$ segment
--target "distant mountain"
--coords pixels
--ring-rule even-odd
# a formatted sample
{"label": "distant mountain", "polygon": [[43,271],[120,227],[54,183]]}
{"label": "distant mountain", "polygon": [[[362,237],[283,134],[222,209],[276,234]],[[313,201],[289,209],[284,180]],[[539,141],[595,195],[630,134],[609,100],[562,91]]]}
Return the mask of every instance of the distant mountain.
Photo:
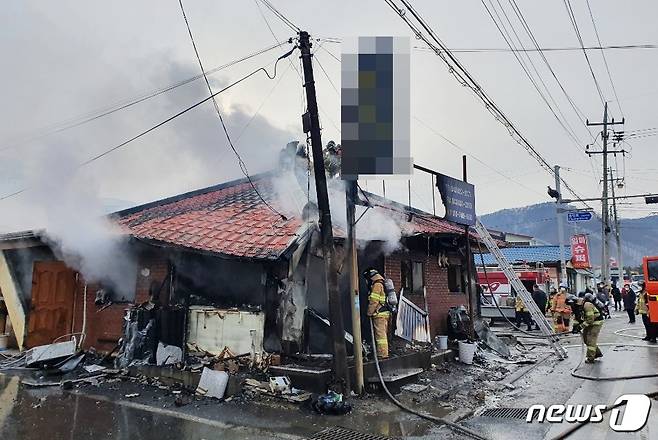
{"label": "distant mountain", "polygon": [[[557,226],[554,203],[548,202],[519,208],[507,209],[481,216],[480,220],[488,227],[496,230],[531,235],[541,242],[552,244],[558,244]],[[658,255],[658,215],[635,219],[621,219],[621,230],[623,257],[623,266],[638,266],[641,262],[641,258],[646,255]],[[589,234],[589,241],[591,261],[595,264],[600,264],[601,256],[601,221],[600,216],[596,216],[590,221],[573,224],[567,223],[565,213],[565,244],[569,246],[569,237],[576,233],[584,233]],[[614,234],[610,234],[611,256],[616,259],[617,255]]]}

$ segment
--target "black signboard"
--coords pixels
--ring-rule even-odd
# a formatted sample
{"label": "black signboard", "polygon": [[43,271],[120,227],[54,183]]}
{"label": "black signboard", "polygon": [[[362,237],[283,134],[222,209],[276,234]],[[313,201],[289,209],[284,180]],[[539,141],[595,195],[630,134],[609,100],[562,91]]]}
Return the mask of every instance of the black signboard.
{"label": "black signboard", "polygon": [[475,225],[476,220],[475,207],[475,200],[474,185],[468,183],[442,174],[437,174],[436,186],[437,186],[441,195],[441,198],[446,210],[445,219],[459,224],[471,226]]}

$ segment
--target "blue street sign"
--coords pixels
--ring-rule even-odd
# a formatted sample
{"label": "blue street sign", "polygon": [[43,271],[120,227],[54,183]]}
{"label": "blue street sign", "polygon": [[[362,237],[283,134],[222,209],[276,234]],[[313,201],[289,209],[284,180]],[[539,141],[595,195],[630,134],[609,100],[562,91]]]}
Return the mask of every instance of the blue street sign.
{"label": "blue street sign", "polygon": [[593,215],[591,211],[575,211],[571,212],[567,212],[567,221],[570,222],[580,222],[589,221],[592,219]]}

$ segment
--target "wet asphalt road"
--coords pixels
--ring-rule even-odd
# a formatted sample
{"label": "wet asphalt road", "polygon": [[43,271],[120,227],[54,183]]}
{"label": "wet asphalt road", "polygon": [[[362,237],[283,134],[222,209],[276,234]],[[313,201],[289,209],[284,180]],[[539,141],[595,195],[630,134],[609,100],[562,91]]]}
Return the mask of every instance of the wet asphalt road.
{"label": "wet asphalt road", "polygon": [[[658,377],[618,381],[597,381],[578,379],[571,376],[571,370],[577,366],[581,359],[580,338],[569,337],[569,344],[577,345],[568,349],[569,359],[562,361],[550,360],[538,366],[516,383],[517,389],[508,397],[498,402],[498,407],[527,408],[534,404],[542,404],[548,406],[555,404],[606,404],[610,405],[623,394],[646,393],[658,391]],[[605,321],[599,343],[616,343],[612,346],[601,346],[604,356],[597,364],[582,364],[578,371],[584,374],[599,377],[612,377],[658,373],[658,348],[646,348],[649,344],[639,339],[616,335],[615,330],[633,327],[624,334],[644,336],[643,326],[639,321],[634,324],[628,324],[628,318],[625,312],[613,312],[613,318]],[[492,439],[510,439],[514,438],[533,439],[552,439],[573,426],[569,423],[528,423],[524,420],[495,419],[490,417],[475,417],[467,421],[466,425]],[[570,439],[639,439],[646,440],[658,438],[658,401],[653,400],[647,424],[642,430],[634,433],[615,433],[609,426],[610,413],[605,414],[603,422],[589,424],[568,437]],[[641,347],[631,347],[636,344]]]}
{"label": "wet asphalt road", "polygon": [[[95,387],[86,387],[79,390],[65,391],[58,388],[29,388],[21,384],[18,377],[0,375],[0,439],[55,440],[142,439],[146,440],[191,439],[290,439],[305,438],[325,427],[339,425],[366,432],[416,439],[445,438],[464,438],[444,428],[399,412],[386,401],[374,401],[372,405],[380,405],[387,413],[383,416],[354,413],[344,418],[321,418],[292,406],[273,406],[203,403],[174,408],[171,398],[163,398],[160,390],[134,388],[141,395],[133,400],[125,398],[126,387],[115,393]],[[564,361],[557,361],[552,357],[534,368],[515,383],[516,390],[504,392],[496,404],[500,407],[527,408],[534,404],[611,404],[622,394],[658,391],[658,378],[620,381],[598,382],[574,378],[569,372],[580,362],[579,338],[569,337],[569,342],[577,346],[569,349],[570,357]],[[647,349],[643,341],[613,334],[615,330],[630,326],[624,314],[616,313],[613,319],[606,321],[600,341],[619,345],[601,347],[605,354],[602,361],[594,365],[582,365],[579,371],[586,374],[608,376],[653,373],[658,369],[658,349]],[[573,425],[567,423],[552,424],[476,416],[461,423],[491,439],[551,439]],[[608,425],[608,415],[602,423],[588,425],[569,438],[580,439],[658,439],[658,401],[653,402],[647,426],[637,433],[615,433]],[[641,334],[642,325],[638,322],[628,334]],[[628,344],[637,344],[642,347],[633,347]]]}

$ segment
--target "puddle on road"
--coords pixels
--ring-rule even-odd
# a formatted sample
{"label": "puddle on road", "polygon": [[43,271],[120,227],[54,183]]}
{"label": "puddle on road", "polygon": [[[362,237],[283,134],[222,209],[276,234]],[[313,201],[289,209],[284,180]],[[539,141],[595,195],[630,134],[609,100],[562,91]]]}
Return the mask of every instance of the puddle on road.
{"label": "puddle on road", "polygon": [[[46,432],[49,439],[86,440],[105,438],[155,440],[179,440],[184,438],[261,439],[275,438],[274,432],[296,435],[304,438],[326,427],[340,426],[362,432],[394,437],[427,436],[435,426],[432,422],[421,419],[397,409],[387,413],[361,412],[355,411],[345,417],[320,417],[302,409],[291,407],[286,415],[286,409],[264,405],[252,405],[248,408],[232,406],[202,406],[198,408],[187,407],[183,417],[175,417],[170,413],[162,413],[161,404],[150,403],[155,411],[113,403],[82,394],[63,392],[59,387],[31,388],[20,383],[20,377],[0,375],[0,439],[42,440]],[[440,417],[448,415],[450,410],[433,402],[413,405],[415,409]],[[194,417],[212,420],[203,422]],[[220,420],[231,420],[227,424]]]}

